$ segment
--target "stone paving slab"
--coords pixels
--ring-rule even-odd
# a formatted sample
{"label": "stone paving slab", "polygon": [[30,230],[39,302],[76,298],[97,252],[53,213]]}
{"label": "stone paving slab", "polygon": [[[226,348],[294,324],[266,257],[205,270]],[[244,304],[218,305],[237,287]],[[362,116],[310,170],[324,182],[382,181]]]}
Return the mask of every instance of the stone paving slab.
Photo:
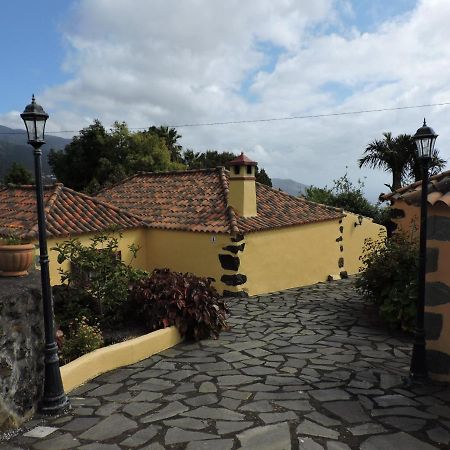
{"label": "stone paving slab", "polygon": [[[72,410],[64,416],[53,418],[34,418],[14,435],[0,436],[0,450],[43,450],[76,448],[83,450],[199,450],[203,449],[226,450],[289,450],[406,449],[411,450],[448,449],[450,444],[450,388],[439,384],[409,385],[404,382],[409,370],[411,339],[403,334],[391,334],[379,323],[373,306],[362,300],[354,288],[352,280],[343,280],[242,299],[229,299],[231,330],[221,334],[220,339],[180,344],[148,359],[100,376],[70,393]],[[49,435],[41,437],[26,432],[40,426],[51,427]]]}

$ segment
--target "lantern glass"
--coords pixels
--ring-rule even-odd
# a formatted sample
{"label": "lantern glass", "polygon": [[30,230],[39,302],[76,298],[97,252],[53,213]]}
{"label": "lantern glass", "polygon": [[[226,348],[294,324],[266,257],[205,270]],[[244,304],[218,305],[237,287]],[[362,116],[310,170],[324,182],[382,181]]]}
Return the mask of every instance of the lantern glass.
{"label": "lantern glass", "polygon": [[32,99],[32,103],[27,106],[21,116],[25,124],[27,130],[28,138],[28,142],[31,144],[35,143],[40,144],[44,143],[44,137],[46,120],[48,119],[48,115],[43,109],[40,105],[36,104],[33,95]]}
{"label": "lantern glass", "polygon": [[433,153],[436,140],[438,135],[434,131],[431,127],[427,126],[424,118],[424,122],[422,127],[418,129],[414,136],[419,158],[431,158]]}

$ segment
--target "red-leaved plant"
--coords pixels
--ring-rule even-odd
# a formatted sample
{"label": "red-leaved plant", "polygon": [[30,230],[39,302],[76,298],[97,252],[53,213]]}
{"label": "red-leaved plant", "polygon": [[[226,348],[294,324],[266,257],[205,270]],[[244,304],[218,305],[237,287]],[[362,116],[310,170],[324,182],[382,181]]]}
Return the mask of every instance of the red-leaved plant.
{"label": "red-leaved plant", "polygon": [[211,337],[216,338],[222,330],[229,329],[226,320],[229,310],[227,306],[211,283],[211,279],[198,277],[189,273],[172,272],[168,269],[155,269],[150,276],[135,283],[130,294],[130,299],[140,320],[144,321],[151,330],[159,329],[175,325],[183,338],[198,340]]}

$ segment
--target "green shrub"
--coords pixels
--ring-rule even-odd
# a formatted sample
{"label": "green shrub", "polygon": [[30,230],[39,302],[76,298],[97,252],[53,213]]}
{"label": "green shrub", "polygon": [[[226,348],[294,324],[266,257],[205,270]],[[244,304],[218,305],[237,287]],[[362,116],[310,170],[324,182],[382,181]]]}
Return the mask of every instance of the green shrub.
{"label": "green shrub", "polygon": [[61,358],[63,363],[65,364],[83,355],[99,348],[103,346],[103,337],[99,325],[90,325],[86,317],[82,316],[81,318],[74,320],[70,326],[68,336],[62,339]]}
{"label": "green shrub", "polygon": [[[122,236],[120,233],[112,234],[105,233],[91,238],[89,245],[84,245],[76,238],[61,243],[52,249],[58,252],[57,260],[60,265],[66,261],[70,263],[70,270],[59,269],[61,276],[61,281],[76,290],[72,291],[74,297],[79,294],[82,307],[86,298],[90,297],[91,301],[90,310],[98,312],[102,325],[111,326],[123,324],[128,314],[128,295],[131,284],[147,274],[143,271],[131,267],[131,261],[127,265],[120,259],[119,240]],[[129,249],[134,259],[138,250],[136,246],[130,244]],[[75,304],[77,299],[73,298]],[[78,316],[74,315],[72,319]]]}
{"label": "green shrub", "polygon": [[54,306],[55,319],[56,323],[65,334],[69,331],[69,326],[75,319],[79,319],[84,316],[89,321],[93,321],[94,317],[99,317],[100,312],[98,309],[90,294],[78,287],[70,285],[57,285],[52,287]]}
{"label": "green shrub", "polygon": [[367,239],[361,259],[363,264],[362,271],[356,282],[357,287],[365,297],[375,302],[379,307],[379,313],[382,319],[391,327],[400,327],[404,330],[409,331],[413,329],[416,315],[418,266],[418,243],[412,238],[408,238],[398,232],[390,238],[386,238],[376,241]]}
{"label": "green shrub", "polygon": [[154,330],[175,325],[184,338],[198,340],[210,337],[218,338],[219,332],[227,328],[226,318],[229,311],[225,303],[219,298],[219,294],[211,284],[211,279],[201,278],[189,273],[184,274],[177,272],[172,272],[168,269],[155,269],[149,278],[138,281],[132,289],[130,299],[135,308],[136,314],[143,320],[150,330]]}

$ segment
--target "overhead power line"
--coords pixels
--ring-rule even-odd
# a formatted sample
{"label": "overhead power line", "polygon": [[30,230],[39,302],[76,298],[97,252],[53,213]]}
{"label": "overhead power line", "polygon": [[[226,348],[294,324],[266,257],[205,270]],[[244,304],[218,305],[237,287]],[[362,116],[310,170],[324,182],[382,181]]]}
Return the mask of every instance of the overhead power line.
{"label": "overhead power line", "polygon": [[[431,107],[440,106],[446,106],[450,105],[450,102],[437,103],[396,107],[389,107],[374,109],[369,109],[353,111],[331,113],[315,114],[295,116],[290,116],[270,118],[252,119],[215,122],[193,123],[186,123],[171,125],[166,125],[170,128],[197,127],[206,126],[214,126],[240,124],[259,123],[281,121],[296,120],[320,118],[341,116],[363,114],[367,113],[384,112]],[[78,133],[80,130],[63,130],[59,131],[49,132],[50,134]],[[0,135],[22,134],[25,132],[17,132],[0,132]],[[147,130],[149,127],[129,127],[130,130]]]}

